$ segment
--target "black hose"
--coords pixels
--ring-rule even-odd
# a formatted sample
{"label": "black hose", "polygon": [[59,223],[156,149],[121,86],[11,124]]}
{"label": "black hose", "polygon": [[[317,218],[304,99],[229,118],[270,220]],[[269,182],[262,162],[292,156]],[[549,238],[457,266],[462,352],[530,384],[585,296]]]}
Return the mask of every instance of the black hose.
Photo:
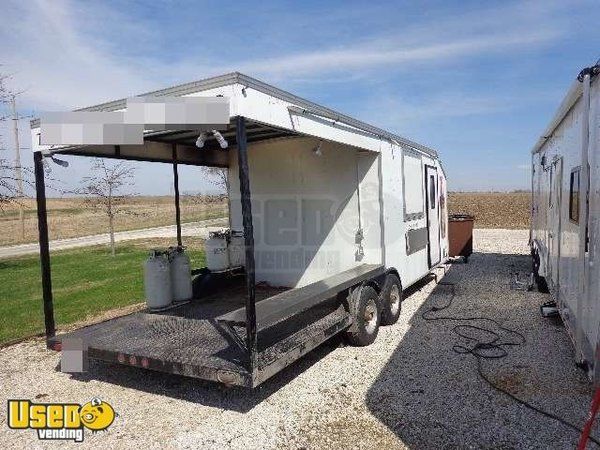
{"label": "black hose", "polygon": [[[462,355],[469,354],[475,356],[477,363],[477,373],[487,384],[495,390],[506,395],[516,402],[537,413],[552,419],[581,434],[582,428],[556,415],[543,410],[520,398],[492,382],[482,370],[482,360],[505,358],[508,354],[507,347],[524,345],[527,341],[524,335],[517,331],[503,326],[496,320],[486,317],[464,317],[442,316],[432,316],[432,313],[449,309],[455,298],[454,285],[453,290],[448,303],[442,306],[434,306],[422,313],[421,317],[426,321],[487,321],[495,324],[497,328],[515,337],[512,341],[503,342],[501,335],[487,328],[468,324],[459,324],[452,328],[453,333],[464,339],[474,342],[473,347],[457,344],[453,345],[452,350],[456,353]],[[482,332],[489,335],[491,339],[484,341],[467,333],[468,331]],[[588,439],[600,447],[600,440],[590,436]]]}

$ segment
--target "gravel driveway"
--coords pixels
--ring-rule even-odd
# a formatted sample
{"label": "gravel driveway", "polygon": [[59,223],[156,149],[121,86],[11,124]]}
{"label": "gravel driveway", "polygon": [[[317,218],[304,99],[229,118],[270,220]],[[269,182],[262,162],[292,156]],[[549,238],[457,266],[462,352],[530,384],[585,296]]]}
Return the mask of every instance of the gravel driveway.
{"label": "gravel driveway", "polygon": [[[0,405],[5,405],[7,398],[38,398],[42,401],[85,402],[96,395],[111,403],[120,415],[106,433],[86,434],[84,445],[69,443],[74,447],[123,448],[127,447],[240,448],[465,448],[575,448],[578,435],[563,425],[529,410],[491,388],[477,374],[475,357],[453,353],[454,343],[470,344],[451,332],[456,323],[423,320],[421,314],[432,306],[446,303],[451,296],[431,282],[414,289],[405,300],[399,323],[381,329],[376,343],[366,348],[348,347],[333,339],[254,391],[233,388],[229,389],[195,380],[93,362],[85,377],[73,377],[56,371],[59,355],[46,349],[39,339],[0,349]],[[459,279],[452,307],[438,314],[451,316],[486,315],[524,334],[527,341],[523,346],[509,348],[506,359],[482,361],[482,369],[493,382],[537,406],[577,424],[582,424],[589,408],[592,389],[583,373],[574,366],[572,346],[560,322],[541,318],[538,306],[548,298],[540,293],[510,290],[511,273],[517,271],[524,277],[529,268],[526,231],[476,230],[475,240],[476,252],[467,264],[452,264],[447,275]],[[7,429],[5,406],[0,407],[0,440],[4,447],[28,448],[42,444],[31,430],[19,431]]]}

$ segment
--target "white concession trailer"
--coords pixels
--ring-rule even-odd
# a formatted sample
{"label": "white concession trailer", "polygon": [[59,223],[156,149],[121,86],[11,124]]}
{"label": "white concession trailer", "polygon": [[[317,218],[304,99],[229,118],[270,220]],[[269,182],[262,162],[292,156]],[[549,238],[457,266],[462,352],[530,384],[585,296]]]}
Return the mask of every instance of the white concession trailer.
{"label": "white concession trailer", "polygon": [[530,241],[534,270],[538,284],[542,290],[549,290],[576,348],[576,360],[596,383],[600,380],[599,347],[600,307],[600,177],[600,81],[598,75],[600,66],[596,65],[582,70],[573,83],[550,124],[532,150],[532,211]]}
{"label": "white concession trailer", "polygon": [[[225,383],[254,387],[337,333],[344,333],[355,345],[368,345],[376,338],[379,325],[392,324],[398,319],[403,290],[420,280],[448,258],[446,175],[434,150],[316,104],[237,72],[145,94],[145,97],[178,96],[224,97],[229,100],[230,122],[220,133],[228,145],[224,150],[215,135],[208,134],[198,149],[199,130],[144,131],[142,145],[99,145],[52,147],[40,146],[38,121],[31,122],[36,172],[46,331],[50,348],[59,349],[64,338],[82,338],[90,358],[201,378]],[[60,335],[55,334],[45,206],[43,159],[58,154],[64,154],[168,163],[173,165],[176,207],[178,203],[177,166],[182,164],[225,168],[229,173],[229,229],[244,238],[245,260],[241,272],[215,272],[203,267],[194,271],[194,297],[190,303],[161,312],[143,311]],[[81,111],[123,111],[127,101],[119,100],[87,108]],[[174,220],[180,230],[179,214]]]}

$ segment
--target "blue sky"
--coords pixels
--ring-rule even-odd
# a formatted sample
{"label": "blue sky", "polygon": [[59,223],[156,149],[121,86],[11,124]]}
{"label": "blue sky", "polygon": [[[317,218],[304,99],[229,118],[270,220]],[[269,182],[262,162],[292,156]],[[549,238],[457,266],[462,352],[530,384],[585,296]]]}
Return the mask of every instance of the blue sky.
{"label": "blue sky", "polygon": [[[506,190],[528,188],[529,150],[551,117],[579,70],[600,58],[600,4],[586,1],[501,2],[461,1],[383,2],[332,1],[274,2],[159,1],[97,2],[4,0],[0,22],[0,70],[13,74],[10,87],[25,91],[20,98],[21,113],[35,115],[44,110],[67,110],[236,70],[437,149],[442,156],[452,190]],[[170,192],[170,166],[137,163],[136,191],[150,195]],[[89,160],[73,158],[70,169],[55,168],[52,175],[70,186],[87,172]],[[212,189],[196,169],[186,169],[182,175],[182,190],[207,192]],[[12,158],[13,144],[9,130],[0,129],[5,157]],[[22,122],[24,146],[30,147],[27,121]],[[25,164],[32,160],[27,149]]]}

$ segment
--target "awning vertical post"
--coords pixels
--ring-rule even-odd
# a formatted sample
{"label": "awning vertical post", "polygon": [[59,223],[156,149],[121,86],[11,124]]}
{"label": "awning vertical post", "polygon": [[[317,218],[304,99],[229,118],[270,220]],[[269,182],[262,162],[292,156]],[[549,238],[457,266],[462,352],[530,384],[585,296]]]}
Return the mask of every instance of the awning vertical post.
{"label": "awning vertical post", "polygon": [[36,187],[37,212],[41,268],[42,290],[43,306],[45,326],[45,332],[47,340],[55,336],[55,325],[53,305],[49,244],[45,187],[44,170],[41,152],[38,151],[34,153],[34,168]]}
{"label": "awning vertical post", "polygon": [[176,144],[172,144],[172,159],[174,188],[175,206],[176,226],[177,238],[177,242],[178,246],[182,246],[181,219],[180,206],[179,183],[178,167],[177,156],[177,151]]}
{"label": "awning vertical post", "polygon": [[247,296],[246,301],[246,334],[249,370],[253,376],[256,365],[257,349],[257,331],[255,301],[255,274],[254,241],[249,174],[247,147],[247,143],[244,117],[238,116],[236,119],[236,132],[240,188],[243,223],[245,246],[245,264]]}

